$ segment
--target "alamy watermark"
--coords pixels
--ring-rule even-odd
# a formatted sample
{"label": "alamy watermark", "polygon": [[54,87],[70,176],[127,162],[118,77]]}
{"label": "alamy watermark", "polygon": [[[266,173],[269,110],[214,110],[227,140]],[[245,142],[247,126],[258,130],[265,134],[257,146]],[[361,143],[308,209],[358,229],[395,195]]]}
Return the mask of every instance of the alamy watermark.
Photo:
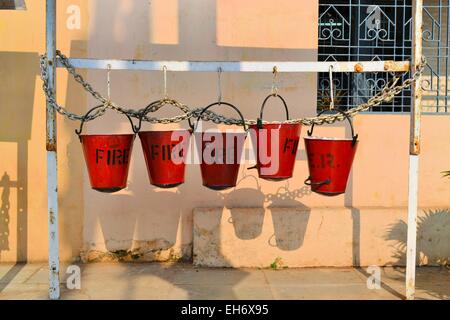
{"label": "alamy watermark", "polygon": [[72,290],[80,290],[81,288],[81,270],[79,266],[75,265],[71,265],[66,269],[66,274],[68,274],[68,276],[66,280],[66,285],[67,289]]}
{"label": "alamy watermark", "polygon": [[369,266],[366,270],[369,275],[370,273],[370,275],[367,280],[367,288],[370,290],[380,290],[381,288],[381,268],[377,266]]}
{"label": "alamy watermark", "polygon": [[[291,135],[287,136],[281,136],[279,128],[269,128],[255,129],[251,128],[246,132],[239,130],[229,128],[219,132],[217,129],[197,130],[192,134],[187,130],[174,130],[171,135],[171,143],[167,145],[155,142],[149,147],[150,157],[154,160],[158,158],[165,159],[169,159],[175,164],[198,164],[202,163],[211,164],[239,164],[245,161],[252,163],[257,162],[260,166],[261,173],[267,175],[274,174],[279,170],[281,159],[285,155],[291,155],[295,156],[299,143],[299,138]],[[244,147],[248,136],[251,140],[248,150]]]}
{"label": "alamy watermark", "polygon": [[66,10],[66,14],[68,15],[66,22],[66,26],[68,30],[80,30],[81,28],[81,10],[79,6],[74,4],[72,4],[68,6]]}

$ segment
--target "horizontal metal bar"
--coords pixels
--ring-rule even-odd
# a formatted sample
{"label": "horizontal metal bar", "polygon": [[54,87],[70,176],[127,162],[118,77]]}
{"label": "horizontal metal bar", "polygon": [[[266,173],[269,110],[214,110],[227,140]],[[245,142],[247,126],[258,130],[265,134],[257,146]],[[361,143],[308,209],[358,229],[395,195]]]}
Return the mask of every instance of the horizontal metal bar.
{"label": "horizontal metal bar", "polygon": [[[328,72],[330,67],[333,66],[333,72],[408,72],[411,64],[407,61],[375,61],[353,62],[316,62],[274,61],[254,62],[256,61],[167,61],[135,60],[115,60],[70,58],[69,61],[75,68],[86,69],[100,69],[107,70],[109,65],[112,70],[132,70],[161,71],[165,65],[168,71],[212,72],[214,72],[221,68],[223,72],[272,72],[275,65],[278,72]],[[63,67],[62,63],[58,60],[57,67]]]}

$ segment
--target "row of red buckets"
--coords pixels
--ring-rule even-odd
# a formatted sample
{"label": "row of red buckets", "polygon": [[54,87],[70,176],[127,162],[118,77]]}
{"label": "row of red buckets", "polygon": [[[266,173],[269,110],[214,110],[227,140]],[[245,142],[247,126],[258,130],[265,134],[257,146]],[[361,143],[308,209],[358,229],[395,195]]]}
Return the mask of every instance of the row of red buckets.
{"label": "row of red buckets", "polygon": [[[110,193],[118,191],[126,187],[130,160],[135,136],[139,135],[151,184],[163,188],[172,188],[184,183],[186,151],[193,132],[196,137],[197,149],[199,153],[203,185],[214,190],[223,190],[236,186],[243,146],[249,129],[245,124],[242,114],[235,106],[226,102],[216,102],[204,108],[198,118],[197,125],[204,113],[214,106],[225,106],[234,109],[242,120],[244,132],[235,133],[223,132],[219,133],[225,146],[228,139],[233,139],[233,150],[223,149],[223,160],[232,157],[231,161],[220,161],[216,163],[205,160],[205,149],[218,133],[197,132],[189,120],[190,129],[159,131],[140,131],[142,117],[139,122],[139,127],[135,127],[130,117],[126,115],[132,126],[134,134],[114,134],[102,135],[82,134],[84,120],[77,132],[81,142],[92,188],[98,191]],[[339,110],[333,110],[343,114],[351,125],[352,139],[317,137],[313,136],[314,124],[305,139],[304,137],[310,175],[304,184],[310,185],[313,192],[329,196],[338,195],[344,193],[358,143],[351,120],[345,113]],[[289,120],[289,112],[286,102],[280,95],[272,94],[264,100],[257,123],[250,126],[257,163],[253,168],[257,169],[260,178],[268,180],[284,180],[292,177],[300,138],[301,124],[282,123],[278,124],[262,124],[263,114],[266,103],[272,97],[278,97],[284,105],[287,120]],[[265,162],[262,155],[270,155],[272,151],[278,152],[276,171],[271,168],[271,162]],[[90,109],[85,118],[100,106]],[[272,150],[272,143],[278,143],[273,146],[279,150]]]}

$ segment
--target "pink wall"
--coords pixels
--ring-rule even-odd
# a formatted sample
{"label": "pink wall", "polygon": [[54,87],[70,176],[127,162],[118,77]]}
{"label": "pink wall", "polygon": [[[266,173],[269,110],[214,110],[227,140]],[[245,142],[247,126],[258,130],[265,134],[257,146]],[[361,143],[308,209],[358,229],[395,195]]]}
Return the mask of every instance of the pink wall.
{"label": "pink wall", "polygon": [[[144,248],[146,259],[166,259],[190,255],[193,229],[192,210],[198,207],[293,207],[315,208],[322,207],[406,207],[407,190],[409,120],[407,115],[367,115],[356,116],[355,125],[361,141],[346,195],[328,199],[310,192],[302,183],[308,174],[303,143],[298,154],[294,178],[286,182],[268,182],[254,179],[255,172],[245,170],[249,163],[242,165],[241,180],[235,190],[215,192],[202,187],[198,165],[188,165],[185,185],[173,190],[160,190],[149,185],[141,148],[137,139],[132,159],[128,188],[114,195],[101,194],[90,190],[80,145],[74,131],[78,124],[62,118],[58,119],[59,183],[61,218],[61,253],[64,261],[76,256],[83,250],[87,258],[115,259],[104,252]],[[277,3],[267,0],[156,0],[152,1],[100,0],[58,0],[58,48],[68,55],[76,57],[172,60],[260,60],[317,61],[317,1],[284,0]],[[0,261],[45,260],[47,256],[45,173],[45,106],[38,73],[38,54],[44,53],[44,1],[30,1],[27,11],[10,13],[0,12],[0,63],[4,66],[16,65],[14,83],[9,75],[0,78],[0,93],[9,117],[0,128],[0,174],[6,172],[13,183],[8,191],[9,221],[0,223],[7,232],[6,245],[0,246]],[[450,200],[450,181],[441,178],[440,171],[450,170],[450,146],[446,138],[450,132],[450,116],[423,116],[423,150],[420,175],[420,206],[447,208]],[[162,96],[162,72],[143,72],[113,71],[112,76],[112,99],[122,105],[139,108]],[[233,74],[222,75],[224,100],[235,103],[247,118],[256,118],[263,99],[270,91],[272,74]],[[168,94],[193,108],[205,106],[217,99],[217,75],[213,73],[175,73],[168,71]],[[279,74],[280,93],[288,102],[293,117],[313,116],[316,109],[316,74]],[[82,113],[96,104],[63,70],[58,70],[58,100],[72,111]],[[89,132],[129,132],[128,122],[113,113],[87,125]],[[95,88],[106,94],[106,72],[90,70],[82,72]],[[70,5],[79,6],[81,15],[81,29],[69,29],[66,25],[72,14],[66,12]],[[316,129],[326,135],[348,135],[345,123]],[[274,105],[267,112],[267,119],[279,119],[280,111]],[[6,89],[9,83],[28,84],[20,90]],[[299,195],[286,201],[276,196],[287,192]],[[163,110],[158,115],[176,115],[174,110]]]}

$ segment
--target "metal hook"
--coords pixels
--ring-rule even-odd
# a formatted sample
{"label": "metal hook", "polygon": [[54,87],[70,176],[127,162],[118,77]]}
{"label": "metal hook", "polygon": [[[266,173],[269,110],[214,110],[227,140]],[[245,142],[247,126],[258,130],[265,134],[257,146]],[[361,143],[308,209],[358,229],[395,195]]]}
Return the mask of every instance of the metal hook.
{"label": "metal hook", "polygon": [[329,70],[329,74],[330,92],[330,110],[333,110],[334,108],[334,92],[333,75],[333,65],[330,65]]}
{"label": "metal hook", "polygon": [[275,67],[274,65],[273,69],[272,74],[273,72],[272,87],[272,95],[277,96],[278,96],[278,88],[276,82],[276,80],[278,72],[276,65]]}
{"label": "metal hook", "polygon": [[222,69],[220,66],[218,69],[218,99],[219,105],[221,104],[222,100],[222,90],[221,79]]}
{"label": "metal hook", "polygon": [[165,64],[162,69],[163,71],[163,77],[164,93],[164,99],[167,99],[168,98],[167,89],[167,67]]}
{"label": "metal hook", "polygon": [[108,105],[111,101],[111,81],[110,77],[111,69],[112,68],[111,64],[108,64],[107,67],[107,91]]}

